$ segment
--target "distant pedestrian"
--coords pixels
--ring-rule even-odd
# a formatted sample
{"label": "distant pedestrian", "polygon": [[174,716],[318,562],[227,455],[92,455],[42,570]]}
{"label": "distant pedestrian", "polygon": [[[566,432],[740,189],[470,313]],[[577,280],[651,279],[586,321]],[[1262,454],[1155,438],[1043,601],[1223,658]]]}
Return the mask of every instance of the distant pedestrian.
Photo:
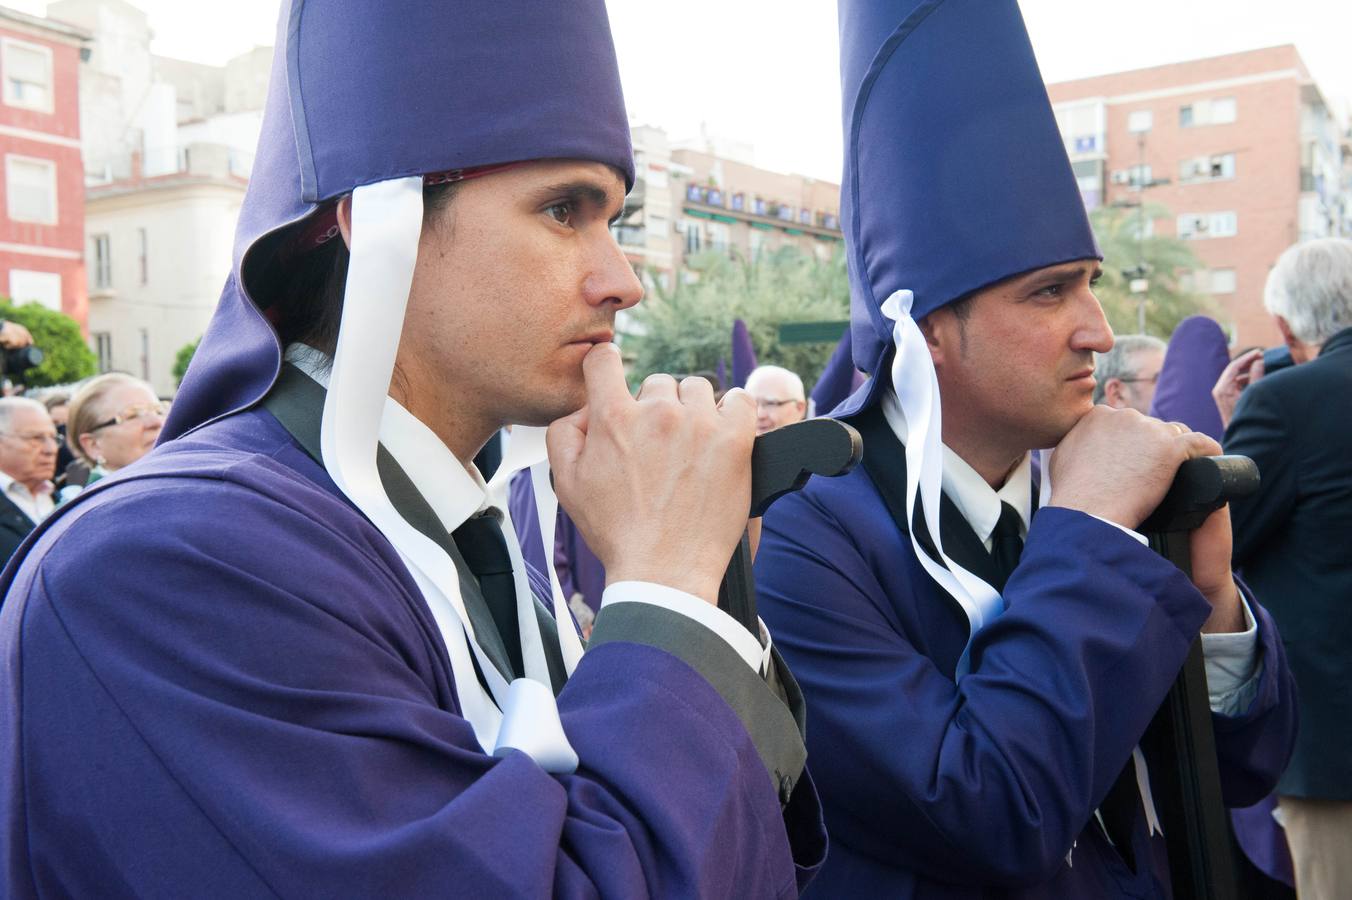
{"label": "distant pedestrian", "polygon": [[31,530],[52,511],[54,504],[52,497],[58,435],[44,404],[26,398],[8,397],[0,399],[0,567],[11,556]]}
{"label": "distant pedestrian", "polygon": [[[1225,370],[1216,395],[1239,397],[1225,436],[1225,452],[1250,456],[1260,467],[1261,485],[1257,495],[1233,503],[1234,563],[1278,623],[1296,681],[1301,723],[1292,760],[1277,788],[1301,898],[1344,898],[1352,894],[1352,701],[1352,562],[1347,539],[1352,533],[1352,240],[1320,239],[1292,246],[1280,257],[1268,278],[1264,301],[1291,352],[1295,366],[1253,379],[1258,353],[1250,353]],[[1237,384],[1247,375],[1250,383],[1240,391]]]}
{"label": "distant pedestrian", "polygon": [[757,402],[757,433],[762,434],[774,429],[803,420],[807,412],[806,396],[801,378],[790,370],[778,366],[764,365],[753,370],[747,380],[746,389]]}
{"label": "distant pedestrian", "polygon": [[1117,337],[1110,352],[1095,355],[1095,383],[1094,402],[1119,409],[1132,408],[1144,414],[1149,412],[1157,381],[1165,360],[1166,344],[1158,338],[1145,335],[1123,335]]}

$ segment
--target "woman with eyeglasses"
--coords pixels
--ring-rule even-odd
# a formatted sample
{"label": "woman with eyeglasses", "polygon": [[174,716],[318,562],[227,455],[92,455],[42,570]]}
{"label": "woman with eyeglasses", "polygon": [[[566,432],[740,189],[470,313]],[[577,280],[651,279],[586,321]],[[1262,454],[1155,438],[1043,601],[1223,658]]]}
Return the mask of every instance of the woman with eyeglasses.
{"label": "woman with eyeglasses", "polygon": [[67,439],[72,450],[92,468],[82,486],[68,483],[60,498],[63,502],[78,493],[79,489],[138,460],[152,449],[163,425],[167,408],[146,382],[123,373],[110,373],[92,378],[72,398],[69,409]]}

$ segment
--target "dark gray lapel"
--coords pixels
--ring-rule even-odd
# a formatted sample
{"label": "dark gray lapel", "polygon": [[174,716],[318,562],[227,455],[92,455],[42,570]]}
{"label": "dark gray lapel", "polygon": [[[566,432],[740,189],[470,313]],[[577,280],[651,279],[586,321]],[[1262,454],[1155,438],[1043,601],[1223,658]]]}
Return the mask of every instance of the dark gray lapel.
{"label": "dark gray lapel", "polygon": [[[476,580],[431,507],[404,471],[384,447],[380,445],[377,452],[378,471],[389,498],[396,509],[411,525],[443,549],[451,558],[457,571],[463,601],[480,646],[495,667],[508,679],[512,677],[506,649]],[[323,387],[293,365],[282,365],[277,382],[262,403],[314,460],[322,465],[321,446],[322,412],[326,393]],[[556,693],[561,688],[564,669],[557,648],[557,633],[553,619],[536,600],[537,618],[547,620],[548,632],[542,621],[542,634]]]}

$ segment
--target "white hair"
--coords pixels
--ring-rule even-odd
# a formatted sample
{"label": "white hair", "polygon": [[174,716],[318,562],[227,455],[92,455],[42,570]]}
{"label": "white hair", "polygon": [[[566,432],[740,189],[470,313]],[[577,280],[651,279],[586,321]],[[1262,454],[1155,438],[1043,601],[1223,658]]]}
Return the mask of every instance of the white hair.
{"label": "white hair", "polygon": [[1337,238],[1322,238],[1293,245],[1281,255],[1269,275],[1265,287],[1264,304],[1269,313],[1283,317],[1296,339],[1306,344],[1321,345],[1339,331],[1352,326],[1352,240]]}
{"label": "white hair", "polygon": [[753,370],[747,378],[746,389],[752,391],[753,383],[772,377],[778,377],[787,382],[792,396],[784,399],[792,399],[802,401],[806,399],[802,380],[796,373],[782,367],[771,365],[762,365]]}
{"label": "white hair", "polygon": [[25,397],[2,397],[0,401],[0,433],[7,433],[11,426],[14,412],[19,409],[28,408],[47,416],[48,412],[44,404],[36,400]]}

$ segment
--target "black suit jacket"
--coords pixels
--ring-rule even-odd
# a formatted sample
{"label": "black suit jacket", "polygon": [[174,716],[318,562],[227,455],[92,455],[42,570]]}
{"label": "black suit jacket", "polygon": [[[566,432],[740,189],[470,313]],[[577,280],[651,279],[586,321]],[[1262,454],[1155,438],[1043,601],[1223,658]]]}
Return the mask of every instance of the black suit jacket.
{"label": "black suit jacket", "polygon": [[1292,762],[1277,789],[1282,794],[1352,801],[1352,639],[1352,329],[1345,329],[1327,341],[1318,358],[1259,380],[1244,391],[1224,440],[1226,452],[1250,456],[1259,466],[1262,481],[1258,494],[1234,504],[1235,562],[1259,600],[1276,619],[1297,684],[1301,725]]}
{"label": "black suit jacket", "polygon": [[24,539],[35,528],[35,523],[8,497],[0,492],[0,568],[12,556]]}

